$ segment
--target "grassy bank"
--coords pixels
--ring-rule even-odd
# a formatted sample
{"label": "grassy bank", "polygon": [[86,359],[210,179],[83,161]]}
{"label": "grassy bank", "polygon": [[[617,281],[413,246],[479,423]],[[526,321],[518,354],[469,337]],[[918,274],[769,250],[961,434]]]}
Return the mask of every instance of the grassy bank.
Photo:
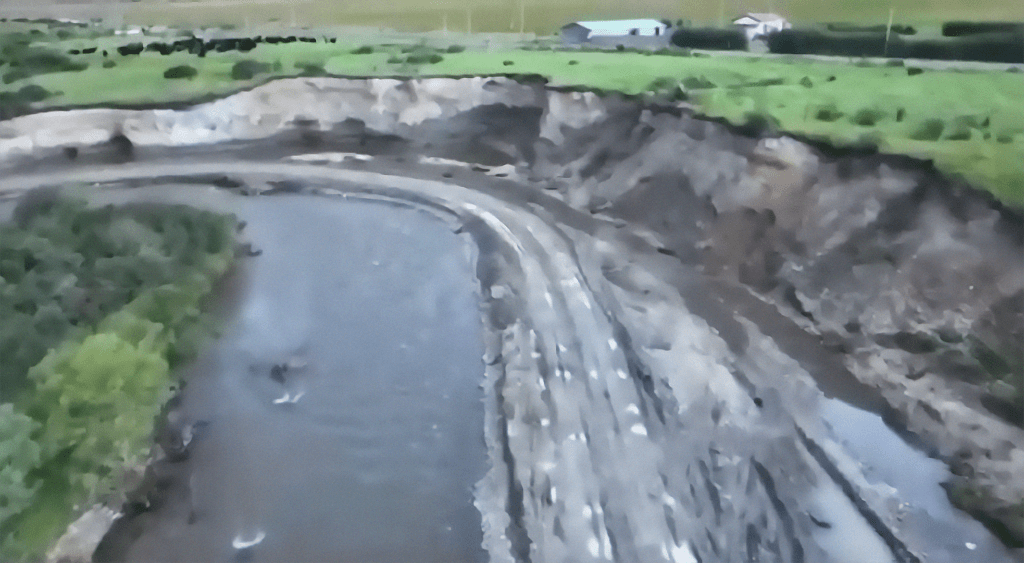
{"label": "grassy bank", "polygon": [[[939,71],[904,67],[900,60],[886,65],[828,63],[795,57],[788,59],[618,52],[584,52],[513,48],[470,48],[460,52],[438,49],[391,46],[359,49],[355,39],[338,38],[337,42],[262,44],[249,53],[211,51],[201,58],[183,51],[164,56],[154,52],[123,56],[114,50],[127,40],[111,37],[72,37],[57,41],[38,34],[28,39],[58,54],[97,46],[96,52],[66,56],[84,70],[41,73],[21,78],[14,61],[0,66],[0,96],[21,97],[34,108],[180,102],[225,95],[275,77],[324,74],[355,76],[396,76],[522,74],[542,74],[551,84],[636,94],[657,91],[690,101],[705,115],[740,124],[754,117],[772,122],[777,129],[839,145],[877,145],[881,151],[933,160],[939,169],[989,190],[1005,203],[1024,208],[1024,115],[1019,100],[1024,99],[1024,74],[999,71]],[[266,64],[250,78],[240,80],[234,66],[242,59]],[[196,68],[195,76],[185,79],[165,79],[168,68],[185,65]]]}
{"label": "grassy bank", "polygon": [[[1024,95],[1024,74],[1004,72],[968,72],[923,70],[894,66],[867,66],[829,64],[796,58],[790,60],[719,57],[685,57],[631,53],[576,53],[541,51],[522,51],[503,53],[465,53],[447,57],[430,71],[447,74],[472,74],[492,72],[522,72],[543,74],[555,85],[580,85],[635,94],[658,89],[682,93],[706,115],[723,118],[738,124],[760,116],[772,121],[779,130],[819,139],[837,145],[874,145],[884,152],[909,155],[932,160],[941,171],[958,175],[987,189],[1005,202],[1024,208],[1024,114],[1019,101]],[[327,66],[336,71],[347,71],[344,58]]]}

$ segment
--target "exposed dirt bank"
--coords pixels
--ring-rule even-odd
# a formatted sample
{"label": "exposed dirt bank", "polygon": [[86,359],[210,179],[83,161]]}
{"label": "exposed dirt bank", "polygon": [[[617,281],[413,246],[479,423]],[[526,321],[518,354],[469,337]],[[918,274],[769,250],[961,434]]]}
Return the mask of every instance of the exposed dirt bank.
{"label": "exposed dirt bank", "polygon": [[[0,123],[0,164],[17,173],[166,158],[198,163],[211,156],[260,161],[299,156],[300,161],[478,186],[515,201],[565,231],[570,251],[613,321],[616,341],[637,356],[625,359],[630,374],[647,365],[670,390],[650,390],[652,398],[671,396],[681,412],[701,397],[701,379],[684,393],[690,373],[679,373],[677,352],[702,332],[682,327],[678,309],[697,314],[727,349],[708,356],[740,373],[766,370],[760,350],[772,349],[799,362],[785,370],[805,370],[825,394],[880,414],[953,469],[953,498],[982,517],[1009,542],[1024,542],[1024,483],[1013,477],[1024,473],[1021,379],[1024,375],[1024,220],[976,190],[949,182],[919,163],[904,158],[830,154],[788,138],[756,138],[689,115],[684,107],[654,107],[582,93],[562,93],[500,79],[360,80],[300,79],[282,81],[188,110],[89,110],[32,115]],[[249,193],[300,190],[302,184],[218,176],[206,170],[206,180]],[[535,543],[552,524],[537,508],[537,528],[524,531]],[[766,386],[747,387],[757,402]],[[0,179],[0,191],[16,186]],[[768,543],[795,537],[791,531]],[[513,552],[525,546],[512,537]]]}

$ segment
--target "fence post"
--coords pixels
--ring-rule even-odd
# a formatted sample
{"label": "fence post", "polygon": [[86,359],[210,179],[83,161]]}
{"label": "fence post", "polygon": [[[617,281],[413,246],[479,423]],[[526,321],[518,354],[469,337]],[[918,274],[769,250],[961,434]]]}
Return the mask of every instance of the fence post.
{"label": "fence post", "polygon": [[885,42],[883,50],[883,56],[887,58],[887,51],[890,34],[893,21],[894,9],[890,6],[890,11],[888,23],[886,33]]}

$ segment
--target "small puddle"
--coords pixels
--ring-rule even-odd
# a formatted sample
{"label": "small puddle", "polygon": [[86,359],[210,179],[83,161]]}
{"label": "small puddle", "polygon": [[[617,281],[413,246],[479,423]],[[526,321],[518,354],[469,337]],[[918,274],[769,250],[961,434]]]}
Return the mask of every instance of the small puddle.
{"label": "small puddle", "polygon": [[[395,205],[294,195],[248,198],[192,187],[103,191],[94,197],[96,203],[152,200],[183,203],[232,212],[248,223],[244,233],[262,255],[245,259],[235,305],[221,338],[188,370],[180,410],[184,424],[199,422],[188,461],[162,465],[162,505],[116,524],[97,553],[97,561],[200,561],[467,562],[484,560],[480,516],[473,504],[472,487],[487,471],[483,433],[481,322],[469,243],[428,213]],[[273,367],[292,362],[285,371]]]}
{"label": "small puddle", "polygon": [[952,505],[940,484],[951,476],[944,462],[931,458],[910,446],[883,422],[881,416],[855,408],[837,399],[822,399],[821,416],[832,428],[839,440],[858,461],[868,482],[877,487],[894,489],[902,503],[898,510],[903,516],[899,524],[904,533],[916,537],[918,544],[930,546],[926,561],[933,563],[990,563],[1012,560],[998,540],[978,522]]}

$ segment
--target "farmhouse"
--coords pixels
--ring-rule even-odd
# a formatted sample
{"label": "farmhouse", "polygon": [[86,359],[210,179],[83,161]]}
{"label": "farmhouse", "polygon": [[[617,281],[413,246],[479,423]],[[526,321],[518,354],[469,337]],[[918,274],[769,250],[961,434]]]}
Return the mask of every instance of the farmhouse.
{"label": "farmhouse", "polygon": [[791,27],[790,23],[780,15],[769,13],[747,13],[747,14],[733,21],[734,25],[744,28],[748,40],[765,37],[769,34],[783,29],[787,29]]}
{"label": "farmhouse", "polygon": [[596,21],[587,21],[575,22],[561,27],[561,36],[564,44],[581,44],[587,42],[594,42],[595,39],[612,40],[646,37],[667,37],[668,24],[652,19],[635,19],[633,20]]}

